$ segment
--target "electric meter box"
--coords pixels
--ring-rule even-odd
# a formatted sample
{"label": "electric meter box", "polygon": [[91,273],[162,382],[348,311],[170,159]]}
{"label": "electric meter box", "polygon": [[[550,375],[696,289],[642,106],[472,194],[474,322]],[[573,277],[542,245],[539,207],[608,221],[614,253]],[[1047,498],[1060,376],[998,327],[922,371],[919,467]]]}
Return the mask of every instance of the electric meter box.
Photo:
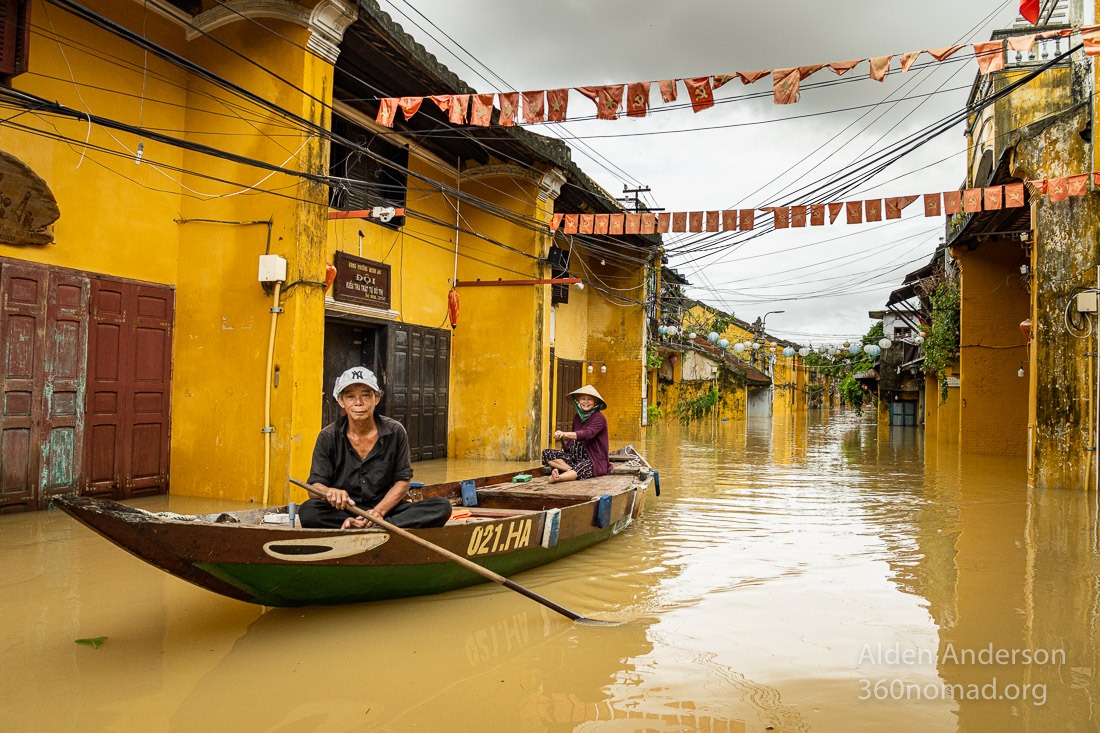
{"label": "electric meter box", "polygon": [[1088,291],[1076,294],[1076,310],[1081,313],[1092,313],[1094,314],[1098,312],[1098,305],[1100,305],[1100,294],[1096,291]]}
{"label": "electric meter box", "polygon": [[261,255],[259,259],[259,265],[258,278],[260,282],[285,282],[287,273],[287,260],[281,256],[275,255]]}

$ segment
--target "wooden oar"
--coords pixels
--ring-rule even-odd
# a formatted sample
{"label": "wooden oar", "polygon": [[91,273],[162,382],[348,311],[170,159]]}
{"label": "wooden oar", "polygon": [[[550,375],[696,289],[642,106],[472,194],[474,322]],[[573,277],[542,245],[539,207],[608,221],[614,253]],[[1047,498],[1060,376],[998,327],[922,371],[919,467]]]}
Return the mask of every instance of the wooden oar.
{"label": "wooden oar", "polygon": [[[345,510],[368,520],[392,533],[399,535],[448,559],[471,571],[500,584],[529,598],[572,620],[587,623],[607,623],[585,618],[548,599],[541,596],[505,577],[429,541],[405,529],[394,525],[384,520],[371,516],[356,506],[348,506]],[[325,494],[309,484],[290,478],[291,483],[304,489],[317,498],[326,499]]]}

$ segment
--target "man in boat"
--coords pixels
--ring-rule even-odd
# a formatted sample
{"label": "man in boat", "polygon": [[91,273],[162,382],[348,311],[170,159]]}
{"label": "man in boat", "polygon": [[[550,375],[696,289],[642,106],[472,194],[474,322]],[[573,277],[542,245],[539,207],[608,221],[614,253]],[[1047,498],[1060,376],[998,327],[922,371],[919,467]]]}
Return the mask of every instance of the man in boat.
{"label": "man in boat", "polygon": [[348,506],[357,506],[369,515],[384,519],[396,526],[407,528],[442,527],[451,516],[451,503],[445,498],[439,497],[413,502],[407,499],[412,474],[408,437],[404,428],[398,421],[375,413],[382,396],[376,376],[371,370],[361,366],[349,369],[337,378],[333,394],[345,414],[321,430],[315,445],[308,482],[326,495],[327,499],[311,498],[299,507],[299,517],[303,527],[326,528],[361,528],[370,526],[370,521],[346,511]]}
{"label": "man in boat", "polygon": [[568,394],[573,397],[576,413],[573,417],[573,431],[554,431],[553,438],[564,443],[561,450],[549,449],[543,450],[542,463],[552,469],[549,481],[551,483],[591,478],[608,474],[610,470],[608,424],[602,412],[608,406],[594,386],[586,385]]}

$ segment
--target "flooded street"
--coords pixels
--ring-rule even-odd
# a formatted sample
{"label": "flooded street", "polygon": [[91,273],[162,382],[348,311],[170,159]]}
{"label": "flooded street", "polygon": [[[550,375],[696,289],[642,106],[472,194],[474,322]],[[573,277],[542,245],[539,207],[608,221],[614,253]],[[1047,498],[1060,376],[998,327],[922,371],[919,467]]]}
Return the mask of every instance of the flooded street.
{"label": "flooded street", "polygon": [[[868,419],[845,412],[774,421],[652,427],[643,449],[660,474],[662,492],[635,526],[604,544],[516,578],[524,586],[586,616],[621,622],[614,626],[577,625],[493,583],[438,596],[357,606],[266,609],[216,596],[147,566],[57,511],[0,517],[0,677],[5,729],[64,731],[295,731],[408,730],[597,731],[1094,731],[1100,729],[1100,527],[1096,494],[1031,492],[1022,462],[935,451],[914,428],[881,429]],[[415,465],[419,481],[463,478],[515,467],[501,462],[437,461]],[[133,502],[146,509],[191,512],[239,507],[176,496]],[[75,644],[76,638],[108,637],[99,648]]]}

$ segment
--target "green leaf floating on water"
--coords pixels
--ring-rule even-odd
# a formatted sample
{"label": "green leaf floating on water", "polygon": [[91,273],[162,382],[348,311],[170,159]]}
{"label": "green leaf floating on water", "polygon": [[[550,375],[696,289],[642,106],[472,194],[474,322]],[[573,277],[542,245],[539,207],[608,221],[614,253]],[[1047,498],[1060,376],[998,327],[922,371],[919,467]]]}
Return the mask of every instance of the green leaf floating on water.
{"label": "green leaf floating on water", "polygon": [[104,636],[89,638],[84,638],[75,640],[75,643],[81,645],[90,646],[94,648],[98,648],[105,643],[108,637]]}

